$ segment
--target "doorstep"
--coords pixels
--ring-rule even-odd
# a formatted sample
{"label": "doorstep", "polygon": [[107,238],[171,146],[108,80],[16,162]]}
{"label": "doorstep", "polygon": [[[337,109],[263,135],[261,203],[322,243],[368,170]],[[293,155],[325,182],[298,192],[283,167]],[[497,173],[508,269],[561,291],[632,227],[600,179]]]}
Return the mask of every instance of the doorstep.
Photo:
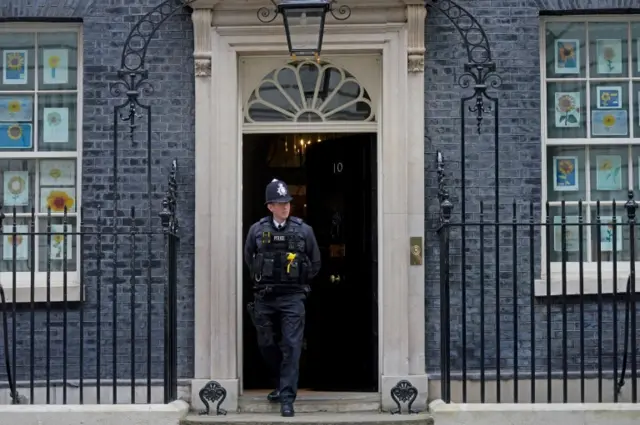
{"label": "doorstep", "polygon": [[[341,413],[364,412],[374,412],[376,413],[380,411],[380,394],[376,392],[361,393],[359,392],[323,392],[304,390],[299,390],[294,406],[297,413]],[[279,414],[281,406],[277,403],[270,403],[267,399],[268,390],[250,390],[245,392],[239,397],[238,404],[238,409],[240,413],[264,413]]]}
{"label": "doorstep", "polygon": [[201,416],[197,414],[190,414],[180,421],[181,425],[231,424],[236,425],[277,425],[287,423],[306,425],[382,425],[389,424],[434,425],[433,418],[428,414],[424,413],[408,415],[392,415],[388,413],[367,412],[347,413],[302,413],[296,412],[296,416],[292,418],[282,418],[279,414],[265,413],[247,413],[229,414],[225,416]]}

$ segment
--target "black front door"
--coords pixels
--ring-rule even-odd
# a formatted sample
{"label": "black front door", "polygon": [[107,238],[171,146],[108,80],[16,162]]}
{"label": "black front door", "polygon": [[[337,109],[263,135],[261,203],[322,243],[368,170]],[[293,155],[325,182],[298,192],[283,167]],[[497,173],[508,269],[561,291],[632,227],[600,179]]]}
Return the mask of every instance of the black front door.
{"label": "black front door", "polygon": [[322,254],[322,270],[312,283],[312,291],[307,304],[306,365],[301,386],[317,390],[339,391],[377,391],[378,346],[377,333],[377,236],[375,135],[353,135],[320,142],[309,146],[306,155],[307,183],[307,221],[313,228]]}

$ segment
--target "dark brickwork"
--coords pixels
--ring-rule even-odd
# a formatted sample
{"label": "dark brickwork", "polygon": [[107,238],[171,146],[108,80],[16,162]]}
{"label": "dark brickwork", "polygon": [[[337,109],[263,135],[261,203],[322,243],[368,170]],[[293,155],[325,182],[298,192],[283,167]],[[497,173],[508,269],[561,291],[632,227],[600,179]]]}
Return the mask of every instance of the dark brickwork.
{"label": "dark brickwork", "polygon": [[[466,220],[478,222],[479,218],[479,201],[486,202],[487,220],[494,220],[494,173],[499,169],[500,220],[511,221],[511,202],[518,201],[518,220],[524,220],[528,213],[528,202],[534,201],[536,221],[540,218],[541,175],[539,27],[541,10],[553,11],[640,8],[640,1],[632,0],[458,0],[460,4],[478,19],[486,32],[503,82],[501,89],[493,92],[499,97],[500,115],[499,121],[500,143],[498,165],[494,160],[493,116],[488,114],[483,126],[483,135],[477,135],[474,118],[468,112],[464,159],[466,167]],[[485,268],[479,269],[479,234],[477,226],[465,234],[466,250],[461,252],[459,227],[453,231],[451,253],[451,360],[453,375],[460,374],[464,349],[468,370],[476,372],[480,369],[480,283],[482,274],[485,280],[485,366],[488,371],[495,371],[498,350],[503,375],[513,374],[514,349],[519,359],[519,370],[526,373],[531,371],[532,336],[530,315],[531,309],[529,230],[521,229],[517,239],[517,286],[513,290],[513,231],[503,227],[499,233],[500,248],[496,250],[496,237],[492,228],[485,232]],[[467,60],[461,37],[445,16],[432,10],[427,18],[426,35],[425,95],[426,99],[425,126],[427,137],[425,147],[426,171],[426,253],[427,369],[438,375],[440,361],[439,340],[440,318],[439,251],[436,232],[438,212],[436,168],[435,163],[436,151],[441,149],[447,162],[447,181],[455,208],[454,221],[460,222],[461,192],[460,98],[471,94],[456,85],[455,77],[460,75]],[[597,304],[590,298],[585,305],[585,365],[588,373],[596,372],[598,348]],[[580,337],[579,300],[573,297],[567,306],[568,348],[568,366],[571,371],[579,370]],[[537,371],[547,370],[546,349],[546,298],[535,299],[535,354]],[[558,299],[553,299],[551,311],[552,333],[551,367],[555,373],[562,371],[562,307]],[[612,300],[606,299],[603,310],[603,368],[611,371],[614,351],[612,337],[613,315]],[[466,348],[462,346],[461,262],[463,255],[466,260],[467,337]],[[624,309],[621,302],[618,307],[619,350],[621,354]],[[500,303],[496,308],[496,251],[499,258]],[[518,337],[514,339],[513,296],[517,297]],[[539,237],[537,233],[534,260],[537,277],[540,272]],[[496,342],[496,312],[499,308],[500,346]]]}
{"label": "dark brickwork", "polygon": [[[536,202],[536,215],[540,215],[540,133],[539,10],[640,8],[638,0],[462,0],[458,1],[481,21],[489,39],[503,84],[498,93],[500,100],[500,190],[502,218],[509,218],[511,200]],[[150,101],[153,106],[153,192],[166,188],[166,172],[172,158],[179,158],[180,212],[182,232],[179,265],[179,376],[192,377],[193,359],[193,259],[194,165],[192,31],[189,16],[182,13],[167,20],[149,47],[148,62],[155,91]],[[108,214],[113,209],[112,180],[112,106],[122,100],[113,98],[108,87],[114,81],[124,40],[135,21],[159,2],[146,0],[0,0],[0,18],[83,18],[84,60],[83,198],[89,224],[94,222],[98,205]],[[460,213],[460,139],[459,100],[466,92],[455,85],[455,77],[461,74],[467,57],[459,34],[445,17],[432,11],[427,18],[426,103],[425,127],[428,138],[425,145],[427,196],[426,249],[427,366],[430,372],[439,372],[439,287],[438,248],[435,230],[437,219],[435,150],[443,150],[456,213]],[[468,118],[466,150],[467,220],[478,218],[479,200],[494,203],[492,118],[486,118],[483,135],[477,137],[472,117]],[[139,168],[144,165],[144,133],[133,144],[123,139],[119,148],[121,210],[135,205],[144,216],[146,186]],[[476,230],[467,235],[467,361],[470,369],[478,370],[480,357],[478,235]],[[500,235],[501,270],[500,275],[501,365],[507,370],[512,368],[514,347],[511,254],[511,234]],[[519,269],[517,295],[520,320],[517,347],[521,368],[528,370],[531,356],[531,337],[529,317],[528,242],[524,233],[517,241]],[[91,378],[95,372],[97,307],[95,259],[85,261],[88,276],[84,334],[85,376]],[[486,367],[495,370],[495,242],[485,250],[486,346]],[[125,282],[117,288],[117,365],[120,378],[130,377],[130,306]],[[461,350],[460,245],[452,246],[451,328],[453,335],[451,359],[455,370],[460,370]],[[112,377],[112,310],[113,292],[109,277],[103,277],[101,302],[103,377]],[[20,310],[17,319],[17,367],[19,379],[29,379],[29,311]],[[69,329],[67,351],[69,378],[78,377],[80,337],[78,308],[74,306],[68,312]],[[57,306],[50,318],[53,379],[62,377],[62,310]],[[154,359],[151,376],[159,379],[162,373],[161,288],[153,289],[154,310],[152,320],[158,324],[153,333]],[[585,310],[588,369],[593,370],[597,351],[596,305],[588,301]],[[36,315],[36,379],[44,379],[45,363],[46,314],[40,309]],[[536,302],[536,353],[538,369],[544,369],[546,326],[544,299]],[[561,306],[553,302],[553,370],[561,371]],[[568,319],[571,332],[569,367],[577,369],[578,304],[568,305]],[[146,335],[138,335],[135,353],[137,377],[145,377]],[[127,276],[128,246],[122,243],[118,276]],[[135,323],[146,330],[146,311],[144,306],[134,313]],[[610,301],[603,310],[605,329],[613,323]],[[611,359],[611,332],[605,332],[604,354]],[[154,276],[161,272],[160,253],[156,252]],[[97,247],[94,240],[86,242],[90,252]],[[487,231],[487,242],[494,239],[493,233]],[[140,297],[138,304],[144,304],[145,291]],[[106,251],[114,245],[103,244]]]}
{"label": "dark brickwork", "polygon": [[[148,49],[147,62],[154,93],[142,100],[152,105],[153,117],[151,160],[152,168],[153,217],[161,210],[160,200],[167,187],[167,178],[172,159],[178,158],[179,212],[182,239],[179,246],[178,317],[179,377],[193,377],[193,296],[194,204],[194,114],[193,37],[191,19],[186,9],[167,20],[156,34]],[[113,176],[113,107],[125,100],[111,94],[110,87],[115,81],[125,40],[133,25],[146,13],[159,4],[161,0],[0,0],[0,17],[40,19],[81,18],[83,22],[84,55],[83,156],[82,197],[88,229],[94,229],[98,207],[110,218],[114,210]],[[68,313],[68,345],[63,347],[63,310],[60,304],[54,305],[50,318],[51,346],[51,379],[61,379],[63,353],[66,349],[68,362],[67,371],[70,379],[78,379],[81,340],[84,347],[84,375],[87,380],[95,377],[97,350],[96,320],[99,303],[103,330],[100,337],[102,361],[101,374],[103,378],[113,376],[113,303],[117,304],[116,327],[116,360],[118,378],[128,379],[131,375],[131,321],[135,323],[136,343],[134,350],[136,376],[139,380],[147,376],[147,331],[146,252],[145,238],[139,237],[133,251],[128,238],[120,237],[115,241],[106,237],[102,239],[105,255],[101,280],[101,299],[97,299],[96,238],[86,238],[86,297],[83,339],[80,338],[78,305],[70,306]],[[138,225],[146,225],[147,208],[146,159],[146,133],[141,129],[133,142],[121,134],[118,146],[118,164],[119,216],[128,216],[131,207],[137,208]],[[158,234],[152,245],[152,378],[161,378],[163,369],[163,303],[165,266],[162,236]],[[17,374],[19,380],[29,379],[30,355],[30,312],[27,306],[19,306],[17,317]],[[45,369],[47,319],[42,307],[35,314],[35,379],[45,379]],[[137,276],[135,310],[132,317],[130,298],[131,268],[133,264]],[[113,287],[113,246],[118,245],[118,260],[115,267],[118,283]],[[0,372],[0,384],[5,380],[4,367]],[[138,253],[135,264],[130,261],[134,251]],[[111,232],[111,218],[104,222]],[[147,128],[143,118],[140,129]],[[160,231],[156,219],[153,226]],[[128,224],[124,217],[120,224]]]}

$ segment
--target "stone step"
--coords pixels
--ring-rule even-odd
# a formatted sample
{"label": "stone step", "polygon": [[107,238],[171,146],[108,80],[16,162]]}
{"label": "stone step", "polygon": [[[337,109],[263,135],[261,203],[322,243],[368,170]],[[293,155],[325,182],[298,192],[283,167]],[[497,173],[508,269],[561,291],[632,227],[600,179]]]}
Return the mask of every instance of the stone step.
{"label": "stone step", "polygon": [[[302,390],[298,392],[295,408],[297,413],[338,413],[361,412],[378,412],[380,408],[380,393],[329,392],[318,392]],[[240,413],[268,413],[279,414],[280,406],[278,403],[270,403],[266,398],[268,391],[264,390],[245,391],[243,395],[239,397],[238,406]]]}
{"label": "stone step", "polygon": [[297,412],[294,418],[284,418],[276,414],[261,414],[251,413],[229,414],[225,416],[203,416],[192,414],[181,420],[180,425],[228,424],[239,425],[278,425],[288,423],[304,425],[381,425],[391,424],[434,425],[433,418],[428,414],[424,413],[409,415],[392,415],[388,413],[363,412],[357,413],[319,413],[301,414]]}

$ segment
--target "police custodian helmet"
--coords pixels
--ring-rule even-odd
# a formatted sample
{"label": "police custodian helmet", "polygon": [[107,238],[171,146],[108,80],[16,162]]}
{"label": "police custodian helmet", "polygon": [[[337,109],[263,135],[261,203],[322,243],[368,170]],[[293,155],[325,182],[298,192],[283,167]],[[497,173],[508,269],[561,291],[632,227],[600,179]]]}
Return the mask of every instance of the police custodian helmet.
{"label": "police custodian helmet", "polygon": [[293,199],[289,193],[287,184],[283,181],[277,179],[273,179],[266,187],[265,196],[265,204],[274,203],[285,203],[289,202]]}

